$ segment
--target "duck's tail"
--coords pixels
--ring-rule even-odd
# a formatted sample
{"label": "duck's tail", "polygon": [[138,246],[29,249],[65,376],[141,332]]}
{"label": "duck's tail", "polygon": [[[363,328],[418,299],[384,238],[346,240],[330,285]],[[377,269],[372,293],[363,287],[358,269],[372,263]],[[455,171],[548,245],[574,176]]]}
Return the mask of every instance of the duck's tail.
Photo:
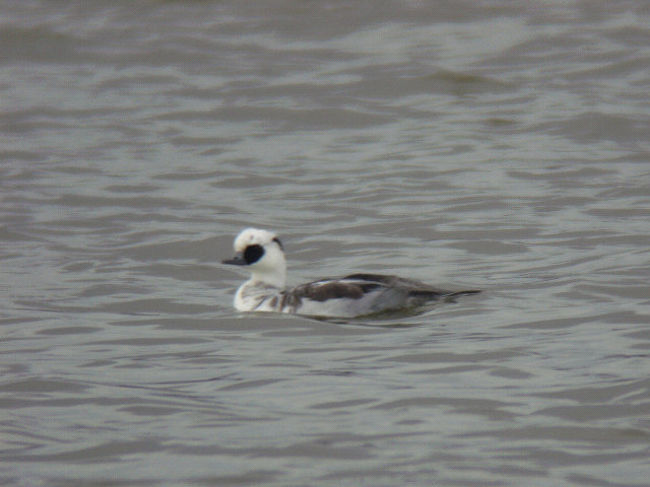
{"label": "duck's tail", "polygon": [[461,291],[451,292],[440,297],[443,299],[448,302],[454,302],[457,297],[467,295],[472,295],[476,294],[481,293],[481,290],[465,290]]}
{"label": "duck's tail", "polygon": [[458,291],[447,294],[447,296],[452,297],[458,296],[461,295],[470,295],[477,294],[483,292],[480,290],[464,290],[462,291]]}
{"label": "duck's tail", "polygon": [[481,292],[480,290],[449,291],[436,289],[419,289],[415,290],[411,290],[408,294],[413,303],[418,303],[423,304],[430,301],[441,300],[447,302],[453,302],[460,296],[477,294]]}

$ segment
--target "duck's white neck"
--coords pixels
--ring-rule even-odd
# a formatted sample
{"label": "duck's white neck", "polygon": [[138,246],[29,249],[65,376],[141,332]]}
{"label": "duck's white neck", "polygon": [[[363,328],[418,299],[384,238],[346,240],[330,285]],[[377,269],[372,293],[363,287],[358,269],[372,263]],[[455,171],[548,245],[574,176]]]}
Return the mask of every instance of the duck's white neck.
{"label": "duck's white neck", "polygon": [[280,289],[284,289],[286,282],[286,268],[282,268],[280,269],[276,269],[272,272],[267,272],[258,270],[252,273],[252,277],[246,284],[251,284],[262,283]]}

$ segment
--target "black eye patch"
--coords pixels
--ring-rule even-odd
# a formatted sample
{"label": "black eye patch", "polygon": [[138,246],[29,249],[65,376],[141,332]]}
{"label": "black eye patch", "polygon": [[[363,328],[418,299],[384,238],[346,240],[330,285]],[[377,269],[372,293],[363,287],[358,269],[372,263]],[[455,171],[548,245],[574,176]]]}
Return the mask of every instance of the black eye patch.
{"label": "black eye patch", "polygon": [[283,245],[280,240],[280,239],[276,237],[272,239],[274,240],[273,241],[277,243],[280,248],[280,249],[284,251]]}
{"label": "black eye patch", "polygon": [[250,265],[258,261],[264,254],[264,250],[262,246],[258,245],[249,245],[245,250],[243,255],[245,260],[246,264]]}

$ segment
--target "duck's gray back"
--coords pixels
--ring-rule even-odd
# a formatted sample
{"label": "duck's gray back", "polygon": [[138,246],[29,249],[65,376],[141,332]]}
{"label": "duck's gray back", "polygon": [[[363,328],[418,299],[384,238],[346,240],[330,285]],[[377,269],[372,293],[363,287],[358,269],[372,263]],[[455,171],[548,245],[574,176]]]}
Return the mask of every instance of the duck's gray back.
{"label": "duck's gray back", "polygon": [[353,317],[409,307],[418,306],[451,293],[432,287],[418,281],[392,276],[372,274],[353,274],[339,279],[325,279],[301,285],[288,292],[297,300],[296,312],[304,315],[324,316]]}

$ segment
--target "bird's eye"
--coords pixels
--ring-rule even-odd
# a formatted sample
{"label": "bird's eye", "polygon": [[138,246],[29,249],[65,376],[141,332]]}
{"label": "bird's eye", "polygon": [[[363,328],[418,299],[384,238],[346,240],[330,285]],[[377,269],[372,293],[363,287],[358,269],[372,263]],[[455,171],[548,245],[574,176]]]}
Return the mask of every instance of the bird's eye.
{"label": "bird's eye", "polygon": [[258,245],[250,245],[245,248],[244,254],[244,259],[246,264],[250,265],[258,261],[264,254],[264,250],[262,246]]}

